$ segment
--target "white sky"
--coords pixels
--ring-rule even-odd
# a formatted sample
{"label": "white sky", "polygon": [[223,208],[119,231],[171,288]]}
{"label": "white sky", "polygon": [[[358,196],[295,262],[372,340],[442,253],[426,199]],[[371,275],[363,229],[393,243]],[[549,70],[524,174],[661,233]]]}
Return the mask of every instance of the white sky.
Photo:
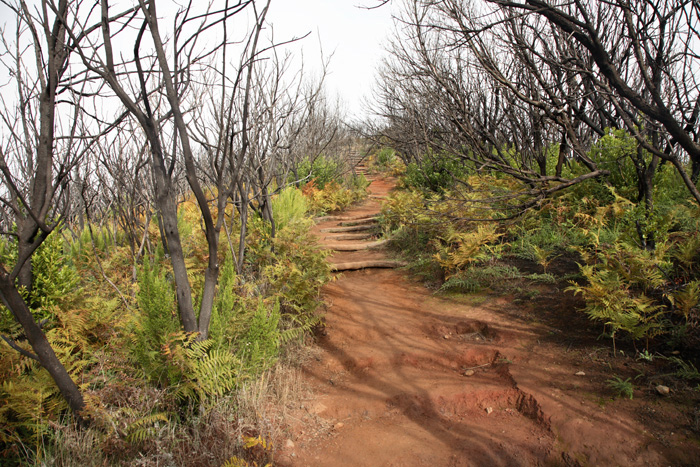
{"label": "white sky", "polygon": [[380,8],[369,10],[360,7],[378,5],[378,0],[272,0],[267,19],[274,27],[276,41],[312,32],[311,35],[296,45],[295,49],[302,50],[306,69],[319,69],[321,61],[320,47],[327,58],[333,52],[326,84],[329,97],[339,96],[350,116],[364,117],[362,101],[363,97],[370,98],[376,70],[383,55],[383,46],[392,28],[391,12],[397,8],[390,3]]}
{"label": "white sky", "polygon": [[[381,0],[272,0],[267,19],[274,27],[275,40],[280,41],[311,34],[290,48],[296,57],[303,56],[305,71],[317,75],[322,63],[321,47],[325,58],[332,56],[326,81],[326,89],[329,98],[339,97],[349,117],[365,118],[363,98],[370,98],[376,70],[383,55],[383,45],[393,27],[392,11],[396,10],[395,0],[379,8],[368,10],[361,6],[377,6]],[[162,14],[182,1],[160,0],[159,9]],[[11,16],[7,8],[0,4],[0,28]]]}

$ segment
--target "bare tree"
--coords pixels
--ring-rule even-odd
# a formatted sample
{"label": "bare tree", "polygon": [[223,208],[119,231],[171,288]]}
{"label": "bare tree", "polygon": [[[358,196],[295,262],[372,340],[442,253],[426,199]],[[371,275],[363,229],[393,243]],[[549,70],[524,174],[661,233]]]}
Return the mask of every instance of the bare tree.
{"label": "bare tree", "polygon": [[[380,111],[388,123],[385,135],[402,143],[412,159],[429,148],[443,149],[459,155],[477,170],[484,168],[506,173],[523,183],[523,192],[534,198],[519,207],[533,206],[540,198],[588,179],[607,175],[610,167],[600,167],[590,152],[594,142],[606,134],[606,128],[624,128],[639,140],[640,152],[630,156],[638,177],[638,201],[653,210],[653,178],[662,160],[673,164],[693,196],[700,201],[694,181],[699,174],[697,120],[700,110],[696,73],[698,60],[691,48],[697,41],[698,6],[689,1],[642,0],[635,2],[547,2],[539,0],[467,2],[463,0],[406,1],[398,32],[380,82]],[[575,160],[588,172],[571,179],[562,178],[563,166]],[[559,152],[554,171],[549,174],[546,159],[555,141]]]}
{"label": "bare tree", "polygon": [[[101,4],[102,27],[100,37],[94,39],[93,50],[79,50],[84,65],[94,74],[106,82],[127,110],[138,122],[146,137],[151,155],[151,169],[154,181],[155,201],[162,223],[162,229],[173,270],[181,321],[185,332],[199,332],[201,339],[207,336],[219,268],[218,259],[218,240],[223,218],[216,219],[201,183],[197,169],[191,133],[184,107],[196,66],[203,66],[205,59],[228,44],[225,26],[230,19],[254,4],[250,1],[225,2],[222,6],[211,3],[201,12],[190,2],[176,14],[172,44],[164,43],[155,2],[139,2],[138,9],[130,21],[138,26],[138,34],[133,40],[133,58],[118,62],[114,44],[127,34],[123,27],[113,32],[108,2],[104,0]],[[192,300],[192,292],[177,224],[177,204],[175,170],[178,165],[182,165],[187,184],[197,202],[203,219],[209,255],[198,321]],[[200,47],[199,39],[210,29],[224,25],[224,38],[218,38],[212,47]],[[255,10],[255,26],[251,34],[250,47],[254,52],[268,7],[266,4],[262,11]],[[218,208],[226,201],[224,196],[219,198]],[[172,62],[168,57],[169,51],[173,56]],[[144,48],[147,41],[151,48]]]}
{"label": "bare tree", "polygon": [[35,320],[28,304],[19,289],[32,290],[33,280],[31,257],[37,249],[60,224],[70,209],[71,173],[99,137],[111,129],[113,125],[103,125],[98,122],[92,126],[94,133],[83,133],[83,98],[90,93],[82,76],[71,67],[71,55],[76,48],[81,46],[84,36],[75,32],[81,4],[60,0],[56,2],[46,0],[31,8],[24,0],[14,2],[2,0],[3,4],[14,14],[14,37],[2,36],[2,65],[12,78],[11,85],[15,87],[14,100],[2,94],[0,138],[0,167],[3,183],[0,193],[0,204],[5,213],[2,228],[3,240],[16,247],[17,255],[13,263],[0,263],[0,298],[21,326],[33,352],[27,351],[7,336],[3,336],[7,343],[24,355],[37,361],[48,371],[71,409],[79,419],[84,400],[77,386],[56,356],[39,324]]}

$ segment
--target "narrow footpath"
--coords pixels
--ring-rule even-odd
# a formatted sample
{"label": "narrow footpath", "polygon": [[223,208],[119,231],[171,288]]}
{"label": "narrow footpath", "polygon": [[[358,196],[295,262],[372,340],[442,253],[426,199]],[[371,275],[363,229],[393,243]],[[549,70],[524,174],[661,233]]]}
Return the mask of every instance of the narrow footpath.
{"label": "narrow footpath", "polygon": [[328,307],[325,330],[318,337],[319,353],[302,371],[315,396],[296,409],[286,442],[277,452],[275,466],[455,466],[610,465],[689,465],[698,460],[698,446],[677,447],[684,442],[672,433],[663,434],[644,424],[637,401],[602,399],[600,395],[610,374],[608,368],[596,362],[589,349],[567,346],[550,337],[559,331],[529,317],[519,318],[513,312],[514,303],[506,297],[491,297],[482,302],[439,297],[415,281],[392,260],[377,239],[373,217],[379,213],[382,200],[393,186],[392,179],[372,180],[370,199],[338,216],[323,218],[314,229],[323,245],[335,251],[329,260],[342,271],[323,291]]}

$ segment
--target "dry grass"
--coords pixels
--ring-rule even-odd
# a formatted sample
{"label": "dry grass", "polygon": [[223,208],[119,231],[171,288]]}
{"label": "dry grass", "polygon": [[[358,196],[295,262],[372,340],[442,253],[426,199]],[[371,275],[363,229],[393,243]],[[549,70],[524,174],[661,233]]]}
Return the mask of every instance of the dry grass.
{"label": "dry grass", "polygon": [[[126,437],[130,425],[140,417],[166,409],[162,404],[167,395],[151,388],[116,383],[104,386],[96,397],[107,401],[111,404],[103,408],[104,417],[96,428],[81,430],[69,425],[56,426],[53,436],[42,451],[46,457],[42,459],[27,460],[27,464],[65,467],[121,465],[136,466],[200,466],[221,465],[234,456],[263,465],[273,460],[275,448],[282,446],[287,437],[292,409],[298,408],[309,395],[308,389],[304,386],[300,366],[302,362],[314,357],[311,348],[297,343],[286,349],[283,356],[275,367],[246,382],[235,392],[206,405],[210,408],[168,407],[170,423],[153,423],[146,438],[139,442],[129,442]],[[259,436],[272,445],[272,449],[264,449],[260,446],[244,449],[244,438]]]}

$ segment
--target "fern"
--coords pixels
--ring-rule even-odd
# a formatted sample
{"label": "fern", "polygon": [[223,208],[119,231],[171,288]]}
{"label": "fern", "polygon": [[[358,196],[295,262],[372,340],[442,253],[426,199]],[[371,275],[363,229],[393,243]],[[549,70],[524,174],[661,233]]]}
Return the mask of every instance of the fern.
{"label": "fern", "polygon": [[153,438],[156,436],[161,428],[160,423],[168,424],[169,422],[166,412],[158,412],[140,418],[130,423],[126,429],[126,439],[128,442],[137,444]]}
{"label": "fern", "polygon": [[284,315],[293,326],[283,330],[281,330],[279,338],[282,345],[288,344],[293,341],[302,339],[304,335],[310,333],[313,329],[323,321],[323,316],[319,314],[302,319],[296,315],[288,315]]}
{"label": "fern", "polygon": [[328,252],[321,250],[316,239],[310,232],[310,222],[296,222],[291,224],[285,229],[281,230],[273,242],[275,256],[268,259],[262,269],[264,279],[268,281],[274,295],[279,301],[285,312],[300,314],[312,313],[319,304],[320,288],[331,279],[330,266],[326,260]]}
{"label": "fern", "polygon": [[448,278],[442,286],[440,291],[445,292],[451,292],[474,293],[484,288],[494,287],[503,285],[505,279],[515,279],[523,276],[516,267],[495,265],[479,265],[475,264],[463,270]]}
{"label": "fern", "polygon": [[[272,450],[272,443],[267,441],[260,435],[256,436],[244,436],[243,439],[244,444],[243,447],[253,455],[257,457],[270,457]],[[250,462],[237,456],[235,456],[227,460],[223,465],[223,467],[258,467],[259,465],[257,461]],[[263,467],[271,467],[273,463],[265,463]],[[250,452],[254,450],[258,452]]]}
{"label": "fern", "polygon": [[32,290],[26,296],[28,303],[40,320],[53,317],[50,310],[56,307],[66,307],[72,304],[80,292],[79,283],[79,275],[73,266],[68,262],[68,258],[64,253],[64,241],[59,232],[55,231],[48,236],[32,257],[32,269],[33,275]]}
{"label": "fern", "polygon": [[196,335],[180,332],[173,335],[171,341],[166,344],[163,349],[163,354],[165,358],[168,377],[172,391],[176,398],[182,401],[190,400],[205,404],[231,391],[238,385],[241,362],[227,349],[212,349],[213,341],[209,340],[200,341],[196,340]]}
{"label": "fern", "polygon": [[672,255],[688,273],[696,269],[698,255],[700,252],[700,235],[695,234],[689,238],[679,242],[675,246]]}
{"label": "fern", "polygon": [[630,378],[623,380],[620,376],[615,376],[614,378],[607,380],[608,387],[612,389],[615,393],[617,397],[627,397],[631,400],[633,398],[635,386],[631,383]]}
{"label": "fern", "polygon": [[280,333],[279,329],[280,313],[279,301],[269,310],[261,299],[257,308],[251,319],[250,325],[246,333],[239,341],[238,356],[243,363],[248,374],[254,375],[270,367],[277,360],[280,344]]}
{"label": "fern", "polygon": [[441,266],[447,271],[453,274],[457,271],[465,268],[471,264],[488,259],[494,256],[504,245],[495,244],[502,235],[496,232],[496,226],[491,223],[486,225],[480,225],[474,230],[464,232],[458,231],[452,226],[449,227],[447,233],[441,237],[442,243],[436,243],[437,251],[435,257]]}
{"label": "fern", "polygon": [[676,376],[688,381],[696,381],[700,380],[700,372],[695,366],[692,362],[686,361],[678,357],[673,356],[666,359],[673,363],[678,367],[674,373]]}
{"label": "fern", "polygon": [[129,348],[132,359],[139,365],[147,377],[158,384],[162,385],[166,383],[166,368],[164,359],[161,351],[170,336],[179,331],[179,324],[175,316],[175,299],[172,285],[166,280],[164,275],[157,266],[151,267],[146,261],[139,274],[139,289],[137,295],[139,307],[139,313],[134,318]]}
{"label": "fern", "polygon": [[444,282],[440,288],[440,292],[443,292],[475,293],[481,289],[481,284],[472,277],[467,277],[464,275],[453,275]]}
{"label": "fern", "polygon": [[277,195],[272,198],[272,206],[276,225],[279,230],[283,229],[291,223],[303,219],[306,215],[309,209],[309,204],[308,200],[299,189],[289,186],[280,191]]}
{"label": "fern", "polygon": [[219,281],[212,314],[209,332],[209,337],[219,346],[230,343],[233,338],[232,333],[233,322],[236,311],[237,296],[235,288],[236,278],[236,271],[234,262],[231,256],[225,259],[219,278]]}
{"label": "fern", "polygon": [[556,284],[557,280],[555,276],[549,273],[540,274],[532,273],[534,274],[529,274],[525,276],[525,278],[534,282],[538,282],[546,284]]}
{"label": "fern", "polygon": [[688,321],[692,315],[693,311],[697,308],[700,303],[700,281],[696,280],[688,283],[681,289],[670,295],[670,299],[678,312]]}
{"label": "fern", "polygon": [[19,437],[30,438],[37,447],[42,437],[49,432],[52,422],[58,421],[60,414],[67,410],[67,405],[47,371],[42,368],[35,368],[32,372],[18,376],[10,381],[3,381],[0,387],[0,422],[8,430],[17,433]]}
{"label": "fern", "polygon": [[596,266],[588,265],[581,267],[581,273],[588,281],[588,285],[580,285],[574,282],[566,289],[583,296],[586,301],[585,311],[591,320],[600,321],[610,328],[610,335],[613,339],[613,343],[618,332],[625,332],[635,340],[652,338],[665,332],[664,309],[652,299],[642,294],[634,294],[625,279],[614,271]]}

